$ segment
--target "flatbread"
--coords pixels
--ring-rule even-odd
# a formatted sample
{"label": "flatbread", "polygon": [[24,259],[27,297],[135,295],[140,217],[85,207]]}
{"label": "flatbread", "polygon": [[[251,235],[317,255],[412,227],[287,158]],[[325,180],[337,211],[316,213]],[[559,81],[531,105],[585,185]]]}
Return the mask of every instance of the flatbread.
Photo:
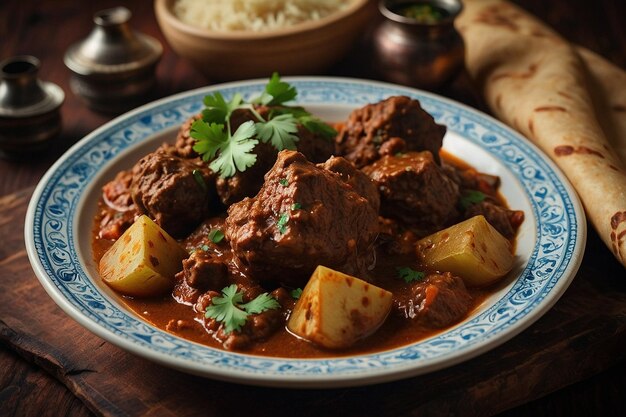
{"label": "flatbread", "polygon": [[[621,119],[617,115],[623,103],[619,101],[612,102],[606,94],[615,88],[613,80],[603,78],[606,74],[621,70],[609,66],[590,74],[588,70],[595,70],[594,63],[598,58],[583,51],[584,61],[577,49],[541,22],[515,5],[502,0],[465,0],[464,10],[457,22],[457,26],[466,44],[466,67],[471,77],[482,91],[484,98],[495,115],[539,146],[562,170],[578,192],[588,217],[602,239],[621,263],[626,267],[626,169],[616,150],[619,146],[614,147],[607,137],[605,130],[614,137],[615,144],[623,143],[626,133]],[[615,114],[602,113],[612,107],[618,110]],[[595,83],[596,89],[593,100],[590,92]],[[603,114],[602,125],[596,114]]]}
{"label": "flatbread", "polygon": [[619,68],[602,57],[587,49],[578,47],[577,51],[581,57],[587,70],[589,87],[598,119],[608,139],[624,166],[626,166],[626,72]]}

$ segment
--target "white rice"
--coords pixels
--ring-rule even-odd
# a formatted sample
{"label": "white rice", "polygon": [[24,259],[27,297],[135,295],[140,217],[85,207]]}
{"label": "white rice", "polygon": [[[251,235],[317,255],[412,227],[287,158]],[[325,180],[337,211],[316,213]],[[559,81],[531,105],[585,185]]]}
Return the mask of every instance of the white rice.
{"label": "white rice", "polygon": [[180,20],[190,25],[212,30],[225,31],[263,31],[288,27],[309,20],[317,20],[346,7],[356,0],[177,0],[174,5],[173,11]]}

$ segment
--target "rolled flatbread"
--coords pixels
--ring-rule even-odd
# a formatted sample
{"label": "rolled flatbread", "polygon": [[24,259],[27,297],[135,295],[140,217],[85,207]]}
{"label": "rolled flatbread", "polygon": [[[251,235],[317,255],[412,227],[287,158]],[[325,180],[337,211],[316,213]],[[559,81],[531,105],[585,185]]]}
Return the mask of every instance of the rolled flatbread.
{"label": "rolled flatbread", "polygon": [[[604,73],[621,72],[614,66],[595,71],[594,63],[600,58],[582,50],[583,60],[577,49],[544,24],[515,5],[502,0],[465,0],[463,12],[456,23],[466,45],[466,67],[471,77],[480,89],[491,110],[498,118],[523,134],[537,145],[561,168],[576,190],[584,206],[588,218],[617,259],[626,267],[626,174],[625,165],[616,152],[626,135],[623,119],[617,120],[623,104],[614,89],[614,80],[604,78]],[[608,107],[618,111],[613,114],[604,113]],[[606,137],[613,134],[615,146]],[[596,88],[593,101],[590,86]],[[597,115],[603,113],[602,125]]]}

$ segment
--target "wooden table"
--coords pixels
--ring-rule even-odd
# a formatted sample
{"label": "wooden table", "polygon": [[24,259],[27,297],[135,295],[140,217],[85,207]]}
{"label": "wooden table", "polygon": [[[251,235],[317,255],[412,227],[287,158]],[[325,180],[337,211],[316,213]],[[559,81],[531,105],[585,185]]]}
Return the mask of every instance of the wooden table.
{"label": "wooden table", "polygon": [[[529,329],[497,349],[467,363],[428,376],[366,388],[323,391],[284,391],[219,384],[184,375],[151,364],[145,365],[184,384],[199,384],[218,391],[228,400],[210,402],[201,411],[186,407],[185,415],[232,415],[244,410],[253,411],[254,405],[236,407],[237,400],[248,398],[265,406],[257,414],[289,415],[289,410],[275,404],[282,399],[295,415],[332,414],[333,410],[348,415],[463,415],[548,416],[626,415],[626,279],[626,271],[615,261],[591,228],[582,267],[570,288],[553,309]],[[125,4],[133,13],[132,26],[161,40],[166,50],[157,71],[158,87],[149,100],[208,84],[207,80],[169,49],[156,24],[151,1],[92,1],[78,5],[73,1],[4,0],[0,4],[0,59],[19,54],[35,55],[42,61],[41,78],[60,85],[67,95],[62,109],[63,130],[55,146],[46,153],[20,161],[0,160],[0,279],[3,304],[0,308],[0,415],[66,415],[77,416],[122,414],[128,407],[112,407],[105,398],[85,400],[91,394],[78,384],[91,378],[54,361],[60,357],[72,357],[72,352],[56,352],[35,339],[30,340],[22,335],[37,326],[19,319],[42,313],[42,324],[48,315],[59,318],[59,328],[79,332],[77,325],[61,313],[49,298],[29,298],[29,291],[42,291],[27,262],[23,247],[23,214],[33,187],[46,170],[70,145],[110,119],[112,115],[93,113],[71,93],[68,84],[69,74],[62,61],[63,53],[69,45],[89,32],[93,13],[104,8]],[[545,2],[541,0],[517,0],[519,4],[546,21],[571,41],[595,51],[626,69],[626,8],[621,0],[605,0],[593,2]],[[367,59],[367,46],[365,42],[327,73],[331,75],[374,78]],[[440,93],[476,106],[480,105],[462,77]],[[126,354],[84,331],[76,346],[100,346],[120,355]],[[146,415],[162,415],[164,408],[147,406],[134,408]],[[27,309],[30,313],[22,315],[19,309]]]}

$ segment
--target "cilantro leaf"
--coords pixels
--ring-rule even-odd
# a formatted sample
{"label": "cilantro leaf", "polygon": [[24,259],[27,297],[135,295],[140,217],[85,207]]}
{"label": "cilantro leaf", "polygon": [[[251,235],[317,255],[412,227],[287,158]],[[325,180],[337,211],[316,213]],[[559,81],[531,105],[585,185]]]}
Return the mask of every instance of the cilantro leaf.
{"label": "cilantro leaf", "polygon": [[409,267],[399,267],[396,268],[399,277],[403,279],[407,283],[424,280],[425,276],[425,272],[415,270]]}
{"label": "cilantro leaf", "polygon": [[280,308],[280,305],[276,299],[267,293],[262,293],[254,299],[249,302],[240,306],[249,314],[258,314],[271,309],[276,309]]}
{"label": "cilantro leaf", "polygon": [[296,123],[300,124],[310,132],[321,136],[328,139],[332,139],[337,135],[337,131],[331,126],[320,119],[312,115],[301,107],[280,107],[271,109],[269,116],[270,120],[278,115],[291,114],[296,119]]}
{"label": "cilantro leaf", "polygon": [[242,172],[255,163],[257,158],[256,154],[252,153],[253,148],[258,144],[258,140],[252,138],[256,131],[254,122],[248,121],[240,125],[233,135],[227,140],[219,144],[219,156],[211,162],[209,166],[213,171],[218,173],[223,178],[227,178],[233,176],[237,171]]}
{"label": "cilantro leaf", "polygon": [[235,283],[222,290],[222,295],[217,297],[213,297],[210,305],[206,308],[205,315],[206,318],[212,318],[224,324],[224,330],[227,334],[233,331],[239,331],[246,322],[249,315],[262,313],[267,310],[280,308],[278,301],[267,293],[261,294],[254,299],[247,303],[243,304],[243,293],[240,293]]}
{"label": "cilantro leaf", "polygon": [[224,331],[228,333],[239,330],[245,324],[248,314],[237,306],[243,302],[243,294],[238,291],[237,285],[233,284],[222,290],[222,296],[212,298],[211,303],[206,309],[205,318],[212,318],[224,324]]}
{"label": "cilantro leaf", "polygon": [[298,131],[296,118],[289,114],[284,114],[275,117],[265,122],[260,122],[256,123],[257,134],[260,140],[265,143],[271,142],[272,146],[279,151],[285,149],[296,150],[295,142],[299,141],[299,137],[294,134]]}
{"label": "cilantro leaf", "polygon": [[487,196],[483,193],[479,191],[473,190],[466,190],[463,194],[460,200],[459,199],[459,203],[464,211],[470,206],[481,202],[485,200]]}
{"label": "cilantro leaf", "polygon": [[292,290],[290,294],[292,298],[297,299],[299,299],[300,298],[303,291],[302,288],[297,288],[293,290]]}
{"label": "cilantro leaf", "polygon": [[219,91],[211,95],[205,96],[203,101],[206,108],[202,113],[202,118],[205,122],[223,124],[227,123],[233,111],[242,107],[243,98],[240,93],[235,94],[228,103]]}
{"label": "cilantro leaf", "polygon": [[196,142],[193,146],[193,150],[197,152],[205,162],[215,158],[217,152],[224,143],[228,141],[228,136],[224,129],[224,124],[208,123],[203,120],[197,120],[191,125],[190,135]]}
{"label": "cilantro leaf", "polygon": [[280,105],[294,99],[297,95],[297,90],[292,86],[289,83],[281,81],[279,74],[275,72],[272,75],[261,96],[254,100],[254,103],[272,106]]}

